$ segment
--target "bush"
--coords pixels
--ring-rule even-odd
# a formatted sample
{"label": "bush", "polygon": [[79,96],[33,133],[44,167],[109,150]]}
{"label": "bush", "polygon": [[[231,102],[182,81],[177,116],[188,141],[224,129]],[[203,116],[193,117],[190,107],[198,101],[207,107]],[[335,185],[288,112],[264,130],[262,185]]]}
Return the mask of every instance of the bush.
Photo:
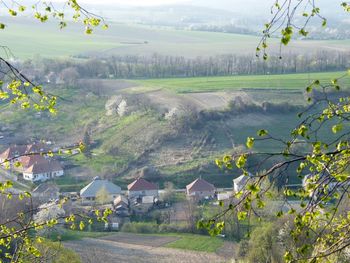
{"label": "bush", "polygon": [[279,104],[277,103],[263,102],[262,104],[262,108],[264,112],[273,113],[284,113],[301,111],[303,108],[302,106],[296,105],[292,105],[288,103],[283,103]]}
{"label": "bush", "polygon": [[277,245],[277,233],[278,229],[275,224],[267,223],[259,227],[255,228],[251,234],[251,237],[248,244],[248,248],[247,249],[246,244],[242,244],[241,254],[247,253],[245,258],[247,262],[256,263],[265,263],[267,262],[272,263],[283,262],[283,251],[281,247]]}

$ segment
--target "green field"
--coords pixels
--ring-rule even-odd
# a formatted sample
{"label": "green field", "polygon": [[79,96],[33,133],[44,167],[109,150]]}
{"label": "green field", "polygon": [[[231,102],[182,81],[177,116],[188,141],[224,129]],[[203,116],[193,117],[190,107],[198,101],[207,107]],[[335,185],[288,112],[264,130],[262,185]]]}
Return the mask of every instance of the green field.
{"label": "green field", "polygon": [[219,248],[223,246],[224,242],[222,238],[206,236],[201,235],[189,234],[169,234],[169,236],[172,236],[179,237],[179,239],[173,242],[167,244],[165,247],[172,248],[191,250],[197,251],[212,252],[216,252]]}
{"label": "green field", "polygon": [[[318,79],[324,84],[329,84],[332,79],[340,77],[347,73],[343,72],[327,72],[323,73],[314,73],[274,75],[258,75],[236,76],[212,77],[177,78],[161,79],[155,79],[136,81],[135,82],[146,87],[143,89],[146,91],[160,89],[160,88],[170,90],[179,93],[208,92],[222,91],[246,89],[263,89],[268,90],[275,89],[288,90],[295,89],[302,90],[314,80]],[[350,82],[350,75],[341,80],[340,84],[342,84],[349,88]]]}
{"label": "green field", "polygon": [[[91,54],[96,54],[100,56],[121,55],[151,55],[155,53],[166,55],[174,55],[190,57],[207,56],[232,53],[233,54],[254,54],[259,38],[256,36],[222,33],[179,30],[170,28],[132,24],[123,24],[111,23],[108,30],[96,29],[94,35],[84,35],[84,26],[74,23],[69,23],[68,27],[62,30],[59,29],[57,23],[51,22],[43,23],[33,20],[22,18],[2,18],[2,21],[7,25],[7,29],[0,31],[1,44],[9,47],[14,55],[19,58],[32,58],[38,55],[45,57],[62,57]],[[314,46],[318,47],[317,50],[328,50],[333,49],[346,50],[349,46],[349,41],[328,40],[326,41],[295,41],[289,47],[285,49],[285,52],[303,51],[308,53],[316,51]],[[278,40],[271,40],[271,50],[278,50]]]}

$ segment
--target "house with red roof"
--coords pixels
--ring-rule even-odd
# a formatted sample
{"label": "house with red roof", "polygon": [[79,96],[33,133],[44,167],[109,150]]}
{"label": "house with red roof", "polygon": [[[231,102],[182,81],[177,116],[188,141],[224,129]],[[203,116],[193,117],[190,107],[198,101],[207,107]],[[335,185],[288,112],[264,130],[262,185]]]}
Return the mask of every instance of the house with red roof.
{"label": "house with red roof", "polygon": [[27,150],[27,146],[25,145],[13,145],[9,147],[0,154],[0,162],[3,166],[5,162],[8,161],[12,164],[17,161],[20,156],[25,154]]}
{"label": "house with red roof", "polygon": [[158,189],[158,185],[150,182],[142,178],[138,178],[127,186],[128,190],[128,195],[129,199],[132,198],[136,198],[145,196],[149,196],[158,197],[159,195]]}
{"label": "house with red roof", "polygon": [[59,162],[48,157],[45,153],[48,150],[46,145],[42,143],[35,143],[27,145],[13,145],[9,146],[6,150],[0,153],[0,165],[6,165],[5,162],[9,161],[11,166],[17,161],[21,163],[21,166],[12,167],[16,170],[23,173],[23,178],[30,181],[34,182],[41,181],[45,181],[57,177],[64,176],[64,170]]}
{"label": "house with red roof", "polygon": [[186,195],[189,197],[197,199],[209,198],[213,198],[215,194],[216,190],[216,189],[214,185],[201,178],[197,178],[196,180],[186,186]]}
{"label": "house with red roof", "polygon": [[38,156],[46,150],[46,145],[45,145],[41,143],[33,143],[35,144],[23,145],[12,145],[10,146],[0,154],[0,162],[3,166],[6,161],[9,161],[11,165],[17,161],[21,161],[20,159],[26,155],[28,156],[26,157],[30,157],[30,155],[34,156]]}
{"label": "house with red roof", "polygon": [[46,161],[36,162],[32,163],[32,164],[23,170],[23,178],[26,180],[33,181],[31,182],[45,181],[58,177],[60,177],[64,175],[64,171],[61,165],[58,161],[54,160],[44,160]]}
{"label": "house with red roof", "polygon": [[20,162],[22,167],[19,167],[22,171],[33,165],[35,163],[40,163],[45,162],[48,160],[43,155],[37,154],[33,154],[31,155],[27,155],[19,157],[18,161]]}

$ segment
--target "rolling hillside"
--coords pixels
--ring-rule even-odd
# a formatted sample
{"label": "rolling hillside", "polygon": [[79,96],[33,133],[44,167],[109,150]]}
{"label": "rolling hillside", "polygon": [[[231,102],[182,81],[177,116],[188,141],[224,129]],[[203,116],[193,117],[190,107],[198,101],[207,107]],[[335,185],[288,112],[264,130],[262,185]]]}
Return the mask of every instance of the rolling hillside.
{"label": "rolling hillside", "polygon": [[[97,29],[93,35],[85,35],[83,27],[79,24],[70,23],[67,28],[60,30],[57,24],[53,22],[42,23],[22,18],[3,18],[2,20],[9,28],[0,32],[2,45],[10,47],[11,51],[16,58],[32,58],[38,55],[42,57],[61,57],[74,56],[83,57],[88,56],[137,55],[149,55],[156,53],[167,55],[192,57],[203,56],[211,56],[223,54],[253,54],[259,38],[255,36],[223,33],[178,30],[168,27],[149,26],[136,24],[129,24],[111,23],[108,30]],[[348,50],[349,40],[329,40],[325,41],[295,41],[283,52],[314,52],[318,50],[337,50],[341,51]],[[277,38],[271,42],[271,50],[279,50]]]}
{"label": "rolling hillside", "polygon": [[[63,190],[77,190],[85,182],[98,174],[111,179],[124,186],[141,173],[163,185],[164,182],[171,181],[179,188],[183,187],[197,176],[201,175],[219,187],[229,186],[235,176],[239,175],[239,171],[223,172],[214,165],[215,158],[240,150],[244,145],[247,137],[255,135],[257,130],[265,128],[278,137],[286,137],[297,122],[297,110],[271,112],[267,112],[260,108],[263,102],[300,107],[306,104],[303,93],[305,87],[314,77],[325,81],[341,74],[341,72],[295,75],[257,76],[220,77],[132,81],[108,80],[94,80],[96,87],[88,88],[82,84],[77,87],[50,87],[51,91],[63,98],[58,105],[59,114],[55,117],[45,114],[39,115],[34,112],[29,111],[23,119],[23,112],[12,106],[3,107],[0,118],[4,136],[17,143],[31,138],[52,140],[61,145],[81,140],[85,129],[90,131],[93,142],[91,160],[82,154],[64,159],[67,169],[67,176],[58,180]],[[124,116],[106,115],[106,103],[114,96],[121,96],[128,104],[128,113]],[[230,102],[237,100],[246,105],[255,105],[253,111],[239,113],[229,107]],[[274,151],[282,146],[277,143],[263,144],[257,143],[255,150]],[[173,110],[180,116],[174,119],[165,117]],[[350,86],[350,77],[341,80],[345,88]],[[197,115],[202,112],[206,114]]]}

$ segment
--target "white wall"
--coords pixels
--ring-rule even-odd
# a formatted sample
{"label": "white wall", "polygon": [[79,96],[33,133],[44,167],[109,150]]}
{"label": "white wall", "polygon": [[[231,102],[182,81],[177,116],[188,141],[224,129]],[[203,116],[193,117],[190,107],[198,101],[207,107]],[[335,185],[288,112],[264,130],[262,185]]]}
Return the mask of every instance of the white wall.
{"label": "white wall", "polygon": [[143,191],[128,191],[128,197],[131,198],[141,196],[156,196],[156,198],[159,194],[158,195],[158,190],[147,190]]}
{"label": "white wall", "polygon": [[64,175],[64,171],[62,170],[60,171],[51,172],[45,173],[34,174],[32,173],[23,173],[23,177],[26,181],[27,180],[34,182],[41,181],[45,181],[51,179],[55,177],[59,177]]}

